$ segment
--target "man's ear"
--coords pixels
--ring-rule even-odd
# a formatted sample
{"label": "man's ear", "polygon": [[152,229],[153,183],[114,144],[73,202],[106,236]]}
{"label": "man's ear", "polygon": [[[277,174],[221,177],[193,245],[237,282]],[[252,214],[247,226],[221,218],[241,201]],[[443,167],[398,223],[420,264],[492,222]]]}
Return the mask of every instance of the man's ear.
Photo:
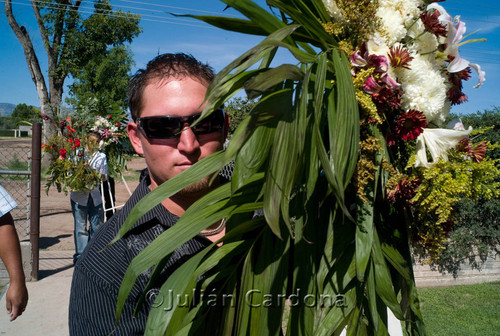
{"label": "man's ear", "polygon": [[133,147],[137,154],[142,155],[143,153],[142,142],[140,136],[140,131],[138,128],[137,124],[134,122],[129,122],[127,125],[127,132],[131,143]]}

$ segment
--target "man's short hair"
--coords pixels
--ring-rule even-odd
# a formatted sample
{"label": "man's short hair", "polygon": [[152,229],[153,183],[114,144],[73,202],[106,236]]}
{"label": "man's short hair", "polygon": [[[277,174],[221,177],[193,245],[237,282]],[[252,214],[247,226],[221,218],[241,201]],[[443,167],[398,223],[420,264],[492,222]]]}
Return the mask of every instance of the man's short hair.
{"label": "man's short hair", "polygon": [[182,53],[167,53],[158,56],[153,59],[147,64],[146,69],[139,69],[131,79],[129,84],[127,93],[128,103],[132,118],[135,122],[140,115],[142,106],[142,97],[144,89],[152,81],[166,79],[171,77],[175,78],[190,77],[196,79],[205,84],[210,84],[214,77],[214,72],[212,67],[197,60],[192,56]]}

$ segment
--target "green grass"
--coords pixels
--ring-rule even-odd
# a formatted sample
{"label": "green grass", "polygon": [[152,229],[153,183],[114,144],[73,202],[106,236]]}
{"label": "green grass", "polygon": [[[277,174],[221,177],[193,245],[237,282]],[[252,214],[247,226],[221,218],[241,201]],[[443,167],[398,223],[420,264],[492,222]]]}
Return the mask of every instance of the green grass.
{"label": "green grass", "polygon": [[492,336],[500,335],[500,282],[493,282],[481,284],[433,288],[421,288],[418,290],[421,307],[428,336],[446,336],[450,335],[459,336],[469,336],[473,335],[482,336]]}

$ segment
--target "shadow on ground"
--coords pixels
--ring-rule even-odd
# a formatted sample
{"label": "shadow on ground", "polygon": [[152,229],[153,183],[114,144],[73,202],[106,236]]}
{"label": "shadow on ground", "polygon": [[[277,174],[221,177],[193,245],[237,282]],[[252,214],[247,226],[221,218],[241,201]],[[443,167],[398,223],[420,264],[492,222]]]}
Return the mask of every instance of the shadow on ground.
{"label": "shadow on ground", "polygon": [[50,276],[64,271],[73,267],[73,264],[68,264],[63,267],[47,270],[39,270],[38,273],[38,280],[40,280]]}
{"label": "shadow on ground", "polygon": [[70,234],[64,234],[54,237],[40,237],[39,240],[39,248],[41,249],[45,249],[57,244],[60,243],[63,238],[67,238],[73,236]]}

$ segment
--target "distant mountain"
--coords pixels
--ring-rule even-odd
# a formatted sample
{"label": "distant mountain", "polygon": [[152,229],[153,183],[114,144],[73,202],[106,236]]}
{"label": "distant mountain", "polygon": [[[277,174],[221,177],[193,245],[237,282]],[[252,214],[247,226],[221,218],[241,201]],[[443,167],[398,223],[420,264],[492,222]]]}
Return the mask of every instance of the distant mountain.
{"label": "distant mountain", "polygon": [[10,116],[16,106],[15,104],[5,103],[0,103],[0,116]]}

